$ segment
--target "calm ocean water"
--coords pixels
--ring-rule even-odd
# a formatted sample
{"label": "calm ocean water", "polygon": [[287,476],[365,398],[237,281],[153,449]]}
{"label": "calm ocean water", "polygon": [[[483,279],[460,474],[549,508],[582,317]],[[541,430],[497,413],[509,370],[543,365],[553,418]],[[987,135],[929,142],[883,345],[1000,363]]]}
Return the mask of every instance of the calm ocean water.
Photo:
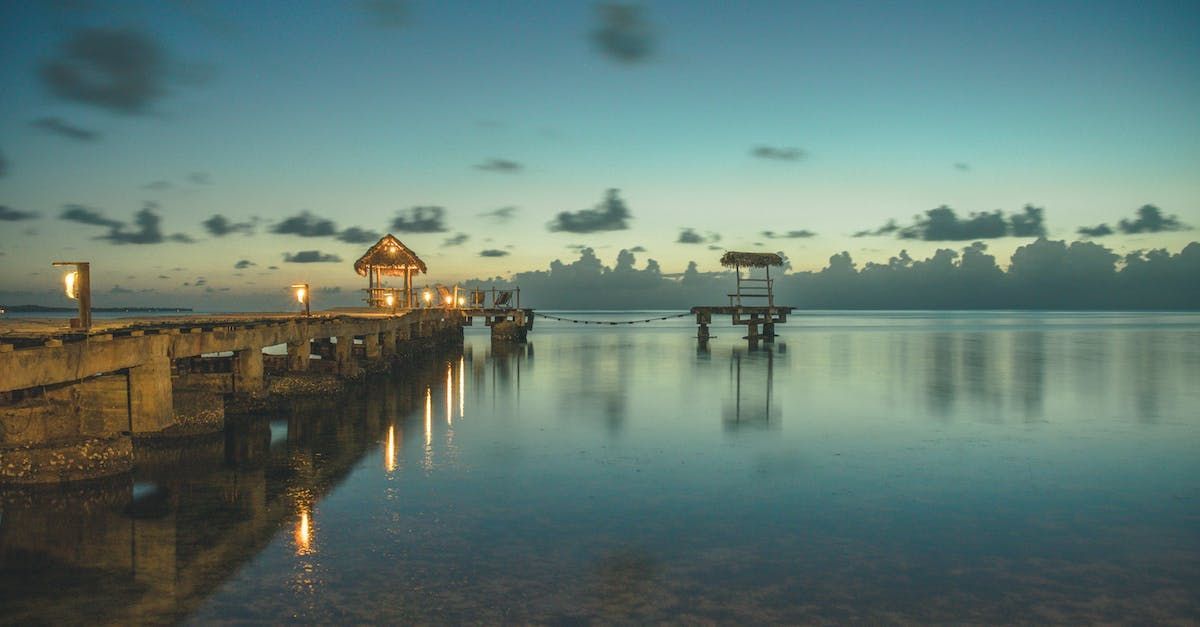
{"label": "calm ocean water", "polygon": [[[737,328],[717,327],[708,351],[698,350],[689,318],[638,326],[588,326],[539,320],[526,347],[492,347],[484,330],[468,330],[466,346],[391,377],[372,380],[348,398],[309,400],[277,415],[232,421],[223,435],[145,453],[132,479],[48,494],[4,493],[0,515],[0,622],[410,622],[717,621],[1193,622],[1200,619],[1200,314],[824,312],[794,315],[770,350],[748,351]],[[664,313],[555,313],[597,320],[638,319]]]}

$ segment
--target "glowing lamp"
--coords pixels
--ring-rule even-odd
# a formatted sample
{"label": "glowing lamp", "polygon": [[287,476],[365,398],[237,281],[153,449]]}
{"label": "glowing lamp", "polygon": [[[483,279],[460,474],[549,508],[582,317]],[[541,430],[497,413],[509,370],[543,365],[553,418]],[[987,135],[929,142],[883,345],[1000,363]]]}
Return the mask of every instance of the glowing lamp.
{"label": "glowing lamp", "polygon": [[465,297],[460,296],[458,299],[458,305],[461,307],[465,305]]}
{"label": "glowing lamp", "polygon": [[432,300],[432,292],[427,289],[423,291],[422,296],[424,300],[428,305]]}
{"label": "glowing lamp", "polygon": [[385,302],[388,307],[392,307],[395,301],[393,293],[388,293],[385,297]]}
{"label": "glowing lamp", "polygon": [[73,299],[78,299],[79,295],[78,278],[78,271],[71,271],[64,275],[64,286],[66,297]]}
{"label": "glowing lamp", "polygon": [[446,296],[445,297],[445,305],[449,305],[453,304],[453,297],[449,295],[448,295]]}
{"label": "glowing lamp", "polygon": [[305,316],[310,316],[310,285],[306,283],[304,284],[295,284],[290,287],[295,290],[296,301],[304,306],[304,312]]}

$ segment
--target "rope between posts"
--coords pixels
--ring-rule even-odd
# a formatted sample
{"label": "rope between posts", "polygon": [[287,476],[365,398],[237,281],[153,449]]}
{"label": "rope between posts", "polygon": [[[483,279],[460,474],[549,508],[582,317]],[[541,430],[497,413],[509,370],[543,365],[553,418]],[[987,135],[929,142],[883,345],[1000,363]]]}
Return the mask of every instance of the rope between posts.
{"label": "rope between posts", "polygon": [[577,324],[587,324],[604,325],[639,324],[685,317],[693,315],[691,312],[651,318],[623,321],[608,321],[588,320],[568,318],[551,315],[538,312],[534,312],[535,316],[549,319]]}

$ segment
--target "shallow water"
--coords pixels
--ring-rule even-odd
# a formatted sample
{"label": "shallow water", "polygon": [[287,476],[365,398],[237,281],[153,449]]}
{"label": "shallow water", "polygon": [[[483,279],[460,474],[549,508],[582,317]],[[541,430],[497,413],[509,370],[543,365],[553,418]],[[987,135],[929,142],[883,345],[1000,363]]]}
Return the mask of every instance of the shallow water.
{"label": "shallow water", "polygon": [[[770,350],[747,351],[734,328],[716,328],[708,352],[697,350],[690,320],[612,327],[539,321],[526,347],[493,348],[482,330],[468,331],[465,347],[395,376],[373,380],[349,398],[304,402],[281,414],[231,422],[224,435],[143,456],[134,477],[79,492],[5,494],[0,522],[0,622],[328,622],[649,620],[770,621],[1196,621],[1200,608],[1200,314],[872,313],[824,312],[794,316]],[[561,314],[565,317],[632,320],[661,314]]]}

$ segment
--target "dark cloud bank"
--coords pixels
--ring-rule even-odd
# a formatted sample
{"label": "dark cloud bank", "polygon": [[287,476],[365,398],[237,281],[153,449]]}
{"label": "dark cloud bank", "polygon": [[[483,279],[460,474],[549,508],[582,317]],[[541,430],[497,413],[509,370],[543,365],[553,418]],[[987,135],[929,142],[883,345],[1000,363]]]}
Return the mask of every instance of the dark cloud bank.
{"label": "dark cloud bank", "polygon": [[65,205],[58,219],[94,226],[108,227],[109,232],[94,239],[106,240],[114,244],[158,244],[166,242],[185,243],[193,243],[194,239],[184,233],[164,234],[161,227],[162,219],[155,211],[159,206],[154,203],[146,203],[143,209],[135,214],[132,228],[124,222],[106,217],[101,211],[77,204]]}
{"label": "dark cloud bank", "polygon": [[62,99],[126,114],[144,114],[153,102],[165,95],[172,76],[171,63],[165,51],[154,39],[139,31],[127,29],[87,28],[75,32],[62,46],[57,56],[45,62],[39,69],[40,78],[50,93]]}
{"label": "dark cloud bank", "polygon": [[1078,234],[1089,237],[1100,237],[1112,235],[1118,232],[1125,234],[1134,234],[1189,230],[1188,226],[1180,222],[1175,215],[1164,215],[1161,209],[1153,205],[1145,205],[1138,209],[1136,219],[1123,219],[1119,221],[1115,230],[1106,223],[1102,223],[1094,227],[1081,227],[1077,230]]}
{"label": "dark cloud bank", "polygon": [[598,25],[591,33],[591,38],[598,51],[614,61],[625,64],[634,64],[646,61],[652,57],[655,46],[655,34],[653,28],[646,19],[641,8],[633,5],[610,3],[597,6]]}
{"label": "dark cloud bank", "polygon": [[1008,237],[1044,237],[1046,233],[1044,222],[1044,212],[1042,208],[1026,205],[1021,212],[1006,215],[1001,211],[971,213],[965,218],[960,218],[952,208],[943,205],[926,211],[924,215],[915,217],[912,225],[901,227],[893,220],[880,227],[854,233],[853,237],[883,236],[894,234],[901,239],[910,239],[928,241],[967,241]]}
{"label": "dark cloud bank", "polygon": [[619,189],[609,189],[606,193],[605,199],[595,207],[574,212],[560,212],[547,226],[548,230],[555,232],[586,233],[627,229],[631,214],[624,202],[619,196]]}
{"label": "dark cloud bank", "polygon": [[[831,256],[828,266],[819,271],[784,274],[777,281],[777,302],[805,309],[972,309],[1139,310],[1200,309],[1200,243],[1193,242],[1174,255],[1162,249],[1135,252],[1122,257],[1098,243],[1052,241],[1041,238],[1016,250],[1007,271],[1001,269],[981,241],[959,249],[940,249],[926,260],[913,260],[904,250],[886,263],[868,263],[860,268],[846,252]],[[590,248],[584,248],[574,263],[553,262],[548,270],[517,273],[510,281],[498,279],[469,281],[468,286],[521,286],[523,303],[533,307],[570,309],[685,308],[699,304],[719,304],[734,282],[731,272],[698,273],[694,261],[682,275],[664,275],[652,258],[643,269],[636,269],[634,253],[622,250],[613,268],[605,265]]]}

